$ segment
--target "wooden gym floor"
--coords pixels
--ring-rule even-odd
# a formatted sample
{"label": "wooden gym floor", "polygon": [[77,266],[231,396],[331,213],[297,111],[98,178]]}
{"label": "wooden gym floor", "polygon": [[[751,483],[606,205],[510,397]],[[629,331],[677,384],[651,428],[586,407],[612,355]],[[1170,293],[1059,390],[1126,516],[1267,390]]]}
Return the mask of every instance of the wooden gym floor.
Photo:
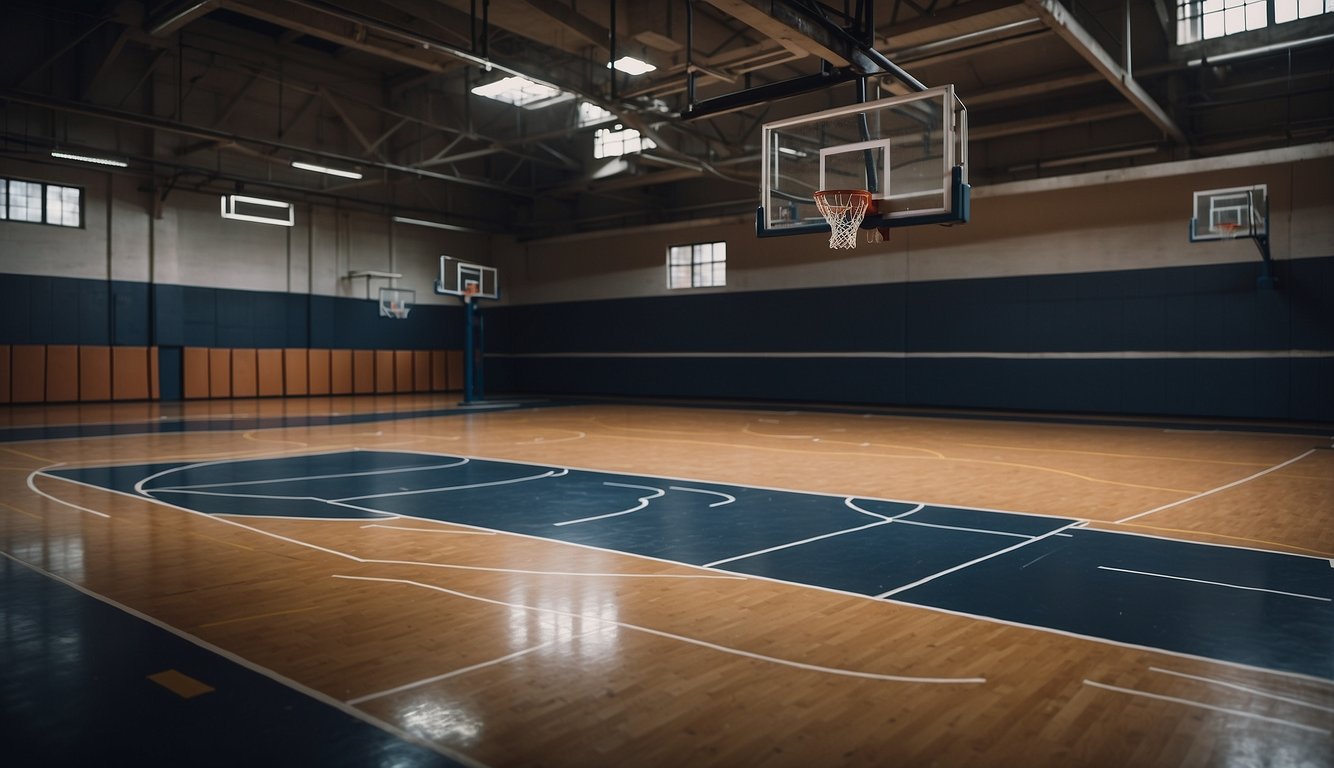
{"label": "wooden gym floor", "polygon": [[[100,753],[68,745],[89,719],[110,720],[151,742],[206,705],[215,730],[200,733],[196,764],[246,742],[273,763],[293,744],[329,741],[316,716],[255,734],[255,701],[224,697],[245,687],[220,665],[236,663],[320,711],[332,711],[370,734],[347,727],[334,762],[486,765],[1148,765],[1327,764],[1334,747],[1334,459],[1330,435],[1316,426],[1113,423],[857,411],[582,404],[462,411],[446,396],[399,396],[146,405],[9,408],[9,441],[0,445],[0,549],[9,594],[0,650],[10,669],[0,701],[20,726],[19,748],[75,760]],[[1095,616],[1080,633],[1002,617],[1062,594],[1059,611],[1077,618],[1106,600],[1089,585],[1016,596],[999,584],[982,610],[955,610],[821,586],[820,575],[792,578],[525,534],[507,528],[417,514],[303,519],[244,506],[279,493],[208,494],[213,511],[73,479],[78,468],[134,466],[137,479],[181,465],[275,467],[295,457],[419,455],[498,468],[500,462],[625,475],[599,486],[641,489],[664,477],[698,504],[759,489],[786,505],[777,489],[864,507],[889,501],[1062,519],[1079,537],[1114,531],[1119,541],[1202,543],[1189,551],[1262,558],[1237,569],[1235,584],[1167,575],[1151,589],[1178,596],[1159,613],[1137,614],[1150,638],[1226,618],[1218,654],[1182,652],[1170,643],[1116,641],[1126,617]],[[150,681],[62,680],[55,670],[22,676],[15,666],[82,658],[121,630],[123,620],[215,652],[218,662],[153,659],[158,644],[129,645],[104,663],[162,669]],[[115,616],[78,625],[68,648],[50,640],[57,603],[64,594],[116,606]],[[497,520],[566,513],[556,496],[494,496]],[[150,718],[116,711],[139,684],[173,690]],[[685,515],[648,531],[655,539],[693,535]],[[79,710],[54,700],[63,686],[107,705]],[[861,561],[817,558],[813,572],[862,570]],[[1273,558],[1302,566],[1295,586],[1269,571]],[[642,500],[616,520],[647,520],[655,502]],[[1054,542],[1045,534],[1005,543],[1006,551]],[[946,550],[964,539],[932,539]]]}

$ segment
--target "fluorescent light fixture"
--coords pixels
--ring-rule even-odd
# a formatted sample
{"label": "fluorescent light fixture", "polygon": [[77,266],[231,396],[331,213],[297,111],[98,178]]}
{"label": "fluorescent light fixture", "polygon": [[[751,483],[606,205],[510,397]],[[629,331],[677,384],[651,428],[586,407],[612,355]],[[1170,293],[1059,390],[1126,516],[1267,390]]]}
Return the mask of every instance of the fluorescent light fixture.
{"label": "fluorescent light fixture", "polygon": [[128,167],[128,163],[123,161],[112,159],[87,156],[56,151],[49,153],[52,157],[83,162],[101,165],[125,168]]}
{"label": "fluorescent light fixture", "polygon": [[459,226],[432,221],[399,216],[394,216],[390,218],[393,222],[446,230],[466,232],[476,232],[477,230]]}
{"label": "fluorescent light fixture", "polygon": [[780,146],[776,149],[780,153],[799,158],[809,157],[807,153],[792,148]]}
{"label": "fluorescent light fixture", "polygon": [[[233,194],[221,196],[221,217],[229,219],[285,226],[294,226],[294,206],[288,202]],[[267,215],[266,209],[275,209],[274,215]],[[285,218],[277,210],[285,210]]]}
{"label": "fluorescent light fixture", "polygon": [[573,94],[566,93],[553,86],[535,81],[517,75],[473,88],[471,93],[518,106],[533,109],[549,106],[573,98]]}
{"label": "fluorescent light fixture", "polygon": [[[630,56],[624,56],[614,62],[615,69],[631,75],[640,75],[655,70],[656,66]],[[608,68],[612,67],[614,63],[608,63]]]}
{"label": "fluorescent light fixture", "polygon": [[297,161],[293,161],[290,166],[303,170],[322,173],[335,176],[352,179],[362,179],[363,175],[358,172],[338,169]]}

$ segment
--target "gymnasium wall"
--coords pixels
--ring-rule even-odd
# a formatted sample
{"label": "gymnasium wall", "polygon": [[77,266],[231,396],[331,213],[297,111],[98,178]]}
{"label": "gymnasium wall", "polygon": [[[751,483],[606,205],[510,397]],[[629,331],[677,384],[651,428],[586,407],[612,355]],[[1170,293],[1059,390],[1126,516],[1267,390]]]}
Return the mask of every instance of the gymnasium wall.
{"label": "gymnasium wall", "polygon": [[[460,383],[447,364],[461,345],[461,313],[456,300],[432,293],[440,253],[470,258],[486,255],[486,237],[392,223],[386,214],[299,203],[293,228],[221,219],[217,197],[176,189],[166,192],[158,218],[153,217],[153,197],[136,177],[60,165],[0,159],[0,176],[76,186],[84,189],[84,225],[78,229],[0,220],[0,402],[207,397],[455,389]],[[416,290],[417,305],[405,321],[379,317],[375,296],[389,280],[346,277],[359,269],[402,273],[395,285]],[[190,390],[199,359],[210,360],[214,383],[224,379],[236,385]],[[363,361],[358,376],[342,387],[343,353]],[[118,375],[130,383],[113,388]],[[201,358],[190,350],[213,351]]]}
{"label": "gymnasium wall", "polygon": [[[604,236],[497,244],[494,254],[510,301],[490,313],[488,382],[518,391],[651,396],[717,397],[927,406],[1320,420],[1334,418],[1334,145],[976,189],[972,222],[965,226],[897,229],[888,243],[832,253],[820,236],[756,240],[752,220],[705,222],[689,228],[650,228]],[[1257,287],[1262,264],[1254,242],[1187,243],[1192,190],[1256,184],[1269,186],[1278,290]],[[719,240],[728,242],[728,287],[672,291],[665,289],[665,252],[669,245]]]}

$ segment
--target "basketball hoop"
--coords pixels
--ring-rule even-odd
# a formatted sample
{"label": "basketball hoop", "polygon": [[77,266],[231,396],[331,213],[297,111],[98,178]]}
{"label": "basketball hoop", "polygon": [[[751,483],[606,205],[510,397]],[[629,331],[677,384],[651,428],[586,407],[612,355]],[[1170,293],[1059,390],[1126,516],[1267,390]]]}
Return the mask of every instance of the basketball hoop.
{"label": "basketball hoop", "polygon": [[866,190],[843,189],[820,190],[814,193],[814,199],[817,207],[831,228],[830,248],[855,248],[857,244],[857,232],[866,213],[874,205],[871,193]]}
{"label": "basketball hoop", "polygon": [[480,293],[480,284],[470,281],[465,284],[462,295],[462,298],[465,303],[470,303],[476,295]]}
{"label": "basketball hoop", "polygon": [[407,306],[399,302],[392,302],[387,308],[388,316],[397,319],[407,319],[410,310]]}
{"label": "basketball hoop", "polygon": [[1220,222],[1214,226],[1214,231],[1225,238],[1235,238],[1241,233],[1241,224],[1234,222]]}

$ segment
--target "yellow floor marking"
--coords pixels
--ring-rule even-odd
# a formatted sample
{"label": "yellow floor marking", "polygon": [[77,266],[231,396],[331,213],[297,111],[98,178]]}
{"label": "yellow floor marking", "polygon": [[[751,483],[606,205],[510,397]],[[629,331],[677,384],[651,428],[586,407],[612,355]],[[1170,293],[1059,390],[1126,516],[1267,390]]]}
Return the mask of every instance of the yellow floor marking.
{"label": "yellow floor marking", "polygon": [[51,459],[38,456],[8,447],[0,446],[0,450],[2,450],[39,461],[45,464],[53,463]]}
{"label": "yellow floor marking", "polygon": [[174,669],[170,669],[150,675],[147,678],[185,699],[188,699],[214,691],[214,688]]}
{"label": "yellow floor marking", "polygon": [[41,521],[43,518],[38,515],[31,513],[13,506],[4,502],[0,502],[0,507],[2,507],[32,518]]}
{"label": "yellow floor marking", "polygon": [[[1063,475],[1090,482],[1159,491],[1190,495],[1196,495],[1200,491],[1137,484],[1092,477],[1076,473],[1044,466],[989,460],[926,456],[906,456],[898,455],[886,456],[882,454],[883,458],[910,461],[937,461],[1005,466]],[[620,435],[594,435],[589,436],[617,440],[633,440],[720,446],[734,449],[740,448],[776,452],[826,456],[855,456],[864,458],[872,454],[852,452],[816,451],[713,441],[686,440],[665,438],[649,438]]]}
{"label": "yellow floor marking", "polygon": [[1120,525],[1167,532],[1191,534],[1202,536],[1216,537],[1238,541],[1286,548],[1316,555],[1323,558],[1330,558],[1334,553],[1321,551],[1281,542],[1277,542],[1247,537],[1235,536],[1207,531],[1175,528],[1134,523],[1118,523],[1111,521],[1094,521],[1089,525],[1094,526],[1101,524],[1112,526]]}
{"label": "yellow floor marking", "polygon": [[970,447],[1023,451],[1045,452],[1133,459],[1178,461],[1252,467],[1257,466],[1269,466],[1264,462],[1249,462],[1170,456],[1148,455],[1066,449],[1061,449],[959,442],[955,445]]}
{"label": "yellow floor marking", "polygon": [[250,621],[273,617],[293,614],[315,610],[321,606],[307,606],[309,607],[245,616],[198,625],[198,629],[210,628],[230,624]]}
{"label": "yellow floor marking", "polygon": [[309,444],[304,442],[289,440],[267,440],[254,437],[254,430],[245,432],[242,436],[244,439],[259,443],[284,444],[295,445],[304,448],[308,448]]}

